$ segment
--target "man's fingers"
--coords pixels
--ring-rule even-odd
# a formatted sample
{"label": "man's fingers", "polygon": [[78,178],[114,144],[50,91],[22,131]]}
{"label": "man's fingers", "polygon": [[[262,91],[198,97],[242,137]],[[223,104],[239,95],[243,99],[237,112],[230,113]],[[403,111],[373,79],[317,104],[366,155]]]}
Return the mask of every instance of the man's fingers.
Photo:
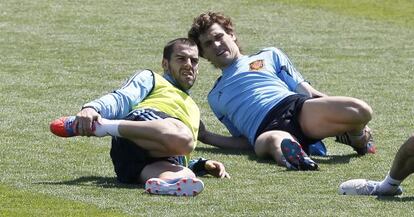
{"label": "man's fingers", "polygon": [[92,123],[89,118],[81,117],[77,119],[77,123],[76,127],[78,134],[84,136],[88,136],[90,135],[92,130],[91,129]]}
{"label": "man's fingers", "polygon": [[231,178],[229,174],[226,172],[225,174],[225,178],[229,178],[230,179]]}
{"label": "man's fingers", "polygon": [[230,176],[225,170],[220,177],[221,178],[230,178]]}
{"label": "man's fingers", "polygon": [[210,174],[218,178],[230,178],[230,175],[227,173],[223,164],[219,162],[215,161],[207,161],[206,165],[205,166],[206,169],[209,173]]}
{"label": "man's fingers", "polygon": [[74,124],[73,122],[72,128],[75,133],[75,134],[79,134],[79,128],[78,127],[79,123],[78,119],[75,119]]}

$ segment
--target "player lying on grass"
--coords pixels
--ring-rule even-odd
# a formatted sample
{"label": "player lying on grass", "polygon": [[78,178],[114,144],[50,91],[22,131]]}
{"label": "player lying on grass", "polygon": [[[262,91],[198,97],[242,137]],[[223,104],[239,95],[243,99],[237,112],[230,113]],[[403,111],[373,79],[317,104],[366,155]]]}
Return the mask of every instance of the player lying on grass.
{"label": "player lying on grass", "polygon": [[346,195],[365,195],[388,196],[393,196],[402,194],[402,189],[400,185],[408,176],[414,172],[414,133],[399,149],[394,159],[390,170],[384,180],[380,181],[374,181],[363,179],[357,179],[349,180],[343,183],[339,187],[339,193]]}
{"label": "player lying on grass", "polygon": [[168,43],[164,48],[162,64],[164,71],[163,77],[149,70],[139,71],[125,83],[121,88],[85,104],[80,112],[75,116],[61,118],[52,122],[50,126],[52,132],[61,137],[82,136],[112,136],[112,144],[110,154],[118,180],[123,183],[145,183],[145,188],[148,193],[192,196],[201,192],[204,188],[204,183],[195,176],[208,173],[218,178],[230,178],[222,163],[216,161],[202,159],[189,161],[189,156],[196,146],[200,119],[199,108],[189,95],[189,90],[193,85],[197,77],[199,56],[196,44],[191,40],[184,38],[178,38]]}
{"label": "player lying on grass", "polygon": [[371,131],[366,125],[371,120],[372,110],[370,106],[361,100],[349,97],[337,96],[327,96],[316,90],[308,83],[303,78],[286,55],[280,50],[273,47],[265,48],[252,55],[244,55],[240,50],[235,29],[230,18],[220,13],[210,12],[202,14],[195,18],[187,36],[197,42],[200,55],[222,71],[222,76],[218,78],[213,88],[208,95],[208,102],[215,115],[227,128],[234,137],[225,137],[207,132],[199,141],[219,147],[236,148],[251,146],[259,157],[271,156],[279,165],[298,170],[316,170],[319,166],[307,156],[309,145],[327,137],[337,136],[337,141],[350,145],[358,154],[375,153],[375,148],[372,138]]}

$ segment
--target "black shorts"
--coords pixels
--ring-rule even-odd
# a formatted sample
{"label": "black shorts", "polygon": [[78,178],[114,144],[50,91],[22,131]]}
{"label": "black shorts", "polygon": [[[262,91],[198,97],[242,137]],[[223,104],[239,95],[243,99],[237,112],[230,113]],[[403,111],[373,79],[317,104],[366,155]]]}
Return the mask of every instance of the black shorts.
{"label": "black shorts", "polygon": [[300,126],[298,118],[302,108],[305,101],[312,98],[302,95],[297,94],[286,97],[276,106],[270,110],[260,125],[256,135],[255,140],[260,135],[265,132],[273,130],[278,130],[287,132],[294,136],[299,142],[306,153],[310,152],[309,151],[309,145],[313,144],[320,140],[308,137],[304,134]]}
{"label": "black shorts", "polygon": [[[179,165],[180,163],[180,157],[175,157],[155,158],[150,156],[148,151],[142,148],[137,145],[131,140],[119,137],[112,137],[112,144],[110,154],[114,167],[115,172],[117,176],[118,181],[122,183],[134,184],[138,183],[139,177],[144,167],[148,165],[157,161],[167,161],[171,163]],[[170,116],[162,112],[160,112],[150,109],[142,109],[140,110],[136,110],[130,113],[125,119],[135,121],[143,121],[169,118]]]}

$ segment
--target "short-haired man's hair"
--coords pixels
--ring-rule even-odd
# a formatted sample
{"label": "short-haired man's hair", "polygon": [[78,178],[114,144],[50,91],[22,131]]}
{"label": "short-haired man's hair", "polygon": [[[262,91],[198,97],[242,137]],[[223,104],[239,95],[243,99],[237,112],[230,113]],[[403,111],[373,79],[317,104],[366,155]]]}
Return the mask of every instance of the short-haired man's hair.
{"label": "short-haired man's hair", "polygon": [[167,43],[164,48],[163,53],[163,58],[168,60],[169,61],[170,61],[172,53],[173,53],[175,44],[179,43],[191,46],[197,46],[197,44],[192,40],[188,38],[179,38],[172,40]]}
{"label": "short-haired man's hair", "polygon": [[[189,38],[195,41],[198,47],[201,56],[203,56],[203,52],[201,46],[199,38],[201,34],[203,34],[215,23],[216,23],[222,27],[227,34],[235,33],[234,32],[234,27],[230,17],[228,17],[223,14],[219,12],[214,12],[208,11],[210,12],[200,14],[198,17],[194,18],[193,23],[190,30],[188,32],[188,38]],[[240,48],[236,37],[236,42],[235,40],[236,45]]]}

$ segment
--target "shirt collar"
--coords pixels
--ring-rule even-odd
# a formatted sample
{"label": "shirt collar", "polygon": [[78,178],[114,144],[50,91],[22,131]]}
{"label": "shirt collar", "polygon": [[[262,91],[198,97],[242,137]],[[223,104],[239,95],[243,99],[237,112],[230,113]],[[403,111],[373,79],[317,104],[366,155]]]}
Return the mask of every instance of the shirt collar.
{"label": "shirt collar", "polygon": [[183,88],[181,86],[175,79],[168,71],[165,71],[163,76],[166,80],[170,82],[172,85],[181,90],[189,95],[190,94],[190,90],[186,90]]}
{"label": "shirt collar", "polygon": [[243,55],[241,56],[233,61],[233,62],[223,69],[222,68],[222,72],[223,74],[230,70],[233,71],[233,69],[232,68],[236,66],[239,62],[248,57],[247,55]]}

